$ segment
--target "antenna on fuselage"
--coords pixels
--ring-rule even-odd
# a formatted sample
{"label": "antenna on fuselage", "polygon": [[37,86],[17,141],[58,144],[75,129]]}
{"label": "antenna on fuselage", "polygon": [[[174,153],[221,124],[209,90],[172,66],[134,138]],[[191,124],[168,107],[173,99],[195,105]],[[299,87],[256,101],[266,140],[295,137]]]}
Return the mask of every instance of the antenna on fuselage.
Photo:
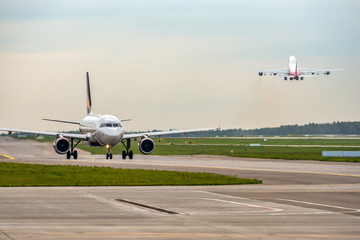
{"label": "antenna on fuselage", "polygon": [[89,78],[89,74],[87,71],[87,100],[86,98],[87,102],[87,115],[93,115],[92,107],[91,98],[90,85]]}

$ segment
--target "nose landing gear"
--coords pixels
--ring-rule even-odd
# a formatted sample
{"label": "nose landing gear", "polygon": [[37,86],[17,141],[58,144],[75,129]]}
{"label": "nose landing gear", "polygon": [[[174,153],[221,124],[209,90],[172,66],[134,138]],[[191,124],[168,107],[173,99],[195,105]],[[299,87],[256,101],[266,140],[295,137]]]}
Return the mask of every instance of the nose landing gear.
{"label": "nose landing gear", "polygon": [[109,145],[106,145],[106,147],[108,151],[108,153],[106,155],[106,159],[110,159],[108,158],[112,159],[113,155],[112,156],[111,150]]}

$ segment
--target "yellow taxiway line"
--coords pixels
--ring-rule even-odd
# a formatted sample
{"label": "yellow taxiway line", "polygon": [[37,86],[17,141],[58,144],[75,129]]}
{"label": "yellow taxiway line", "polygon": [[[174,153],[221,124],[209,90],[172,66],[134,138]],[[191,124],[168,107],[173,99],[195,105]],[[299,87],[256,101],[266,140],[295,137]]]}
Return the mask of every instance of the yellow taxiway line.
{"label": "yellow taxiway line", "polygon": [[0,156],[10,159],[14,159],[14,158],[7,155],[0,155]]}

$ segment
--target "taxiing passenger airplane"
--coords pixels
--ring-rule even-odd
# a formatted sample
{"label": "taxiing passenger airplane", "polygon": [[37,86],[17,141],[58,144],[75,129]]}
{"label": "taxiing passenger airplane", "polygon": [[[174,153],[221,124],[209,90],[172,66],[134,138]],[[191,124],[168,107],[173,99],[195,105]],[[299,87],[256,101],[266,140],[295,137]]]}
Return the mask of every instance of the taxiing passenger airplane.
{"label": "taxiing passenger airplane", "polygon": [[206,128],[198,129],[178,130],[140,133],[130,134],[126,134],[121,121],[127,121],[131,119],[120,120],[116,117],[111,115],[93,115],[90,91],[89,75],[87,72],[87,115],[79,122],[59,120],[49,119],[42,119],[44,120],[79,125],[80,134],[65,133],[59,132],[34,131],[30,130],[13,129],[5,128],[0,128],[0,131],[5,131],[11,134],[14,132],[34,134],[37,136],[40,135],[55,136],[56,138],[53,144],[55,152],[59,154],[66,154],[68,160],[72,156],[77,160],[78,155],[76,150],[73,149],[82,141],[86,142],[90,146],[103,146],[107,148],[108,152],[106,155],[106,159],[112,158],[111,148],[118,144],[120,142],[124,145],[125,149],[122,153],[122,158],[126,159],[127,155],[131,159],[133,159],[133,153],[130,149],[131,140],[140,139],[138,146],[139,149],[142,154],[151,154],[155,147],[155,142],[149,137],[173,134],[195,132],[214,130],[219,128]]}
{"label": "taxiing passenger airplane", "polygon": [[287,80],[289,77],[289,80],[303,80],[305,76],[306,77],[309,77],[314,75],[317,74],[317,75],[322,74],[328,75],[331,73],[329,72],[343,70],[345,69],[317,69],[299,68],[297,62],[296,58],[294,56],[290,56],[289,60],[289,64],[288,68],[282,69],[272,70],[260,71],[258,72],[259,76],[268,75],[275,75],[273,76],[279,75],[280,77],[284,77],[284,80]]}

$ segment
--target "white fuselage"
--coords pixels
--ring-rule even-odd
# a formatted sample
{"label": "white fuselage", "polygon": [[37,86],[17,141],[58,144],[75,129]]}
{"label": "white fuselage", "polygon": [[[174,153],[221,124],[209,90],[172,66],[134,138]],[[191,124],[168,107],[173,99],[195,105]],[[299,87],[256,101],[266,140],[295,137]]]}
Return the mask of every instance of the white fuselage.
{"label": "white fuselage", "polygon": [[296,58],[294,56],[290,56],[289,61],[289,75],[291,76],[295,76],[293,77],[298,78],[300,74],[299,68],[298,67]]}
{"label": "white fuselage", "polygon": [[87,134],[89,137],[89,145],[96,146],[103,146],[112,147],[119,143],[123,137],[124,133],[123,127],[119,119],[114,116],[110,115],[87,115],[82,119],[80,123],[79,130],[82,134]]}

